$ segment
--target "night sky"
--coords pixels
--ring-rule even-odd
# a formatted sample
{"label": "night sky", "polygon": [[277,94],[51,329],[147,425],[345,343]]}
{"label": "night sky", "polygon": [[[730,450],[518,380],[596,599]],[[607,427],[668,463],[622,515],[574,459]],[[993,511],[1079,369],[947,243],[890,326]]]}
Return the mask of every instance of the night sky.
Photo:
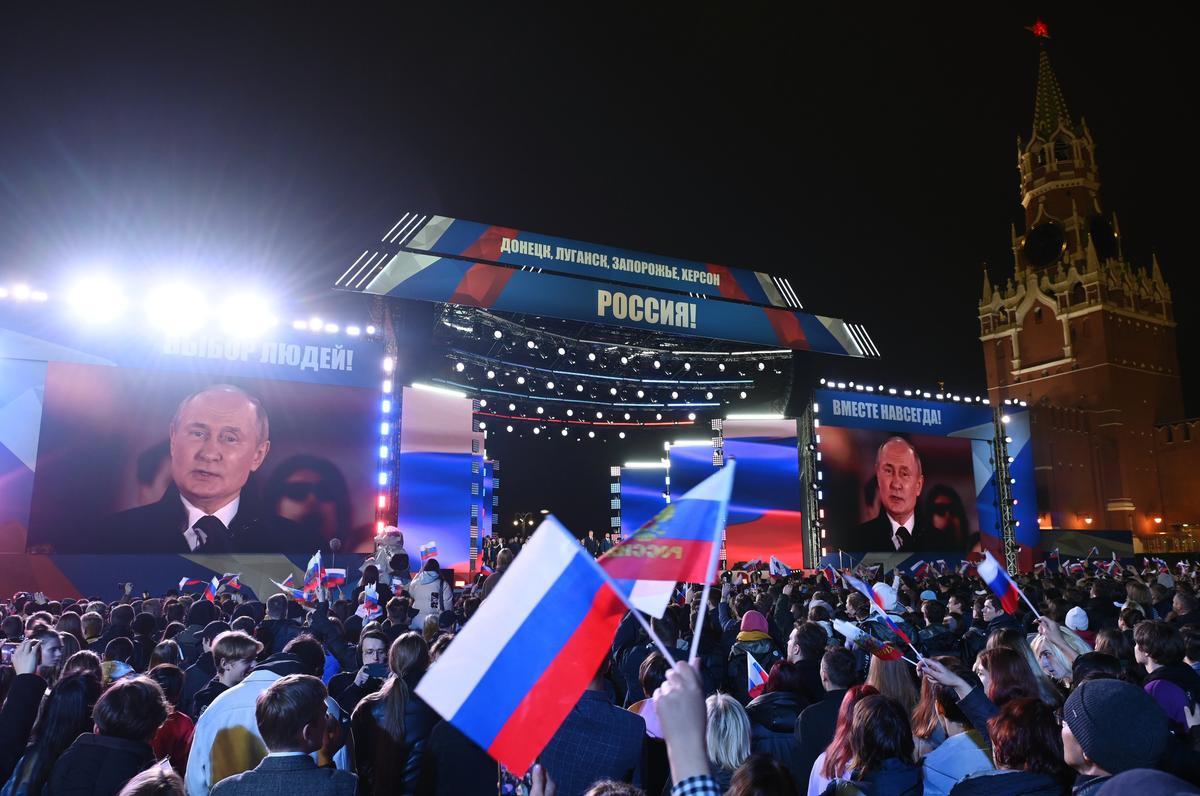
{"label": "night sky", "polygon": [[[1118,212],[1127,256],[1146,265],[1153,249],[1173,290],[1190,414],[1200,413],[1200,369],[1188,364],[1200,328],[1188,309],[1200,279],[1192,265],[1194,158],[1186,81],[1194,37],[1181,9],[1112,11],[1094,6],[908,7],[865,15],[810,6],[786,12],[758,3],[571,9],[489,5],[412,9],[406,4],[44,4],[5,5],[0,18],[0,282],[23,277],[53,292],[73,272],[102,264],[146,279],[164,269],[202,269],[210,289],[257,284],[299,298],[320,297],[351,260],[410,209],[788,275],[808,310],[867,323],[885,358],[869,367],[831,358],[812,363],[812,378],[828,375],[978,394],[985,389],[976,313],[984,261],[996,282],[1012,272],[1008,225],[1020,218],[1014,144],[1031,129],[1037,45],[1025,27],[1040,13],[1051,28],[1051,56],[1072,114],[1085,116],[1098,145],[1103,202]],[[506,510],[533,508],[538,483],[520,483],[510,466]],[[577,514],[575,521],[600,526],[606,513],[607,480],[594,486],[596,512]],[[595,471],[624,458],[605,453]]]}

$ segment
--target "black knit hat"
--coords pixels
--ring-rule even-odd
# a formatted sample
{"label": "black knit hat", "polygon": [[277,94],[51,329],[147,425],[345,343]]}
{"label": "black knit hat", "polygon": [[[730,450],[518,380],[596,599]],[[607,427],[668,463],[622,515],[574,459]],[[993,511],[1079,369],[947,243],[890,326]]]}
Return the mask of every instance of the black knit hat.
{"label": "black knit hat", "polygon": [[1155,767],[1163,755],[1168,737],[1167,718],[1160,706],[1143,689],[1115,679],[1098,679],[1080,683],[1068,697],[1063,710],[1063,718],[1088,758],[1110,774],[1117,774],[1130,769]]}

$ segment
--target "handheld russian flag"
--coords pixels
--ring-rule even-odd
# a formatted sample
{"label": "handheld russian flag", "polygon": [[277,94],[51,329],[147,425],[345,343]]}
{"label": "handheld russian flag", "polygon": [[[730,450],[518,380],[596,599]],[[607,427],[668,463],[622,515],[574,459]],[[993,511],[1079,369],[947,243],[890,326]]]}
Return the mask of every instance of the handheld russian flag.
{"label": "handheld russian flag", "polygon": [[205,583],[205,581],[197,579],[190,579],[185,577],[180,580],[178,590],[181,591],[188,587],[201,585]]}
{"label": "handheld russian flag", "polygon": [[612,583],[579,541],[552,516],[542,522],[490,596],[416,686],[416,695],[513,773],[522,777],[570,712],[607,653],[626,605]]}
{"label": "handheld russian flag", "polygon": [[903,657],[901,650],[893,644],[877,639],[853,624],[844,620],[834,619],[832,623],[835,631],[839,633],[855,646],[882,660],[897,660]]}
{"label": "handheld russian flag", "polygon": [[945,575],[947,569],[947,562],[943,559],[939,559],[936,563],[939,574]]}
{"label": "handheld russian flag", "polygon": [[221,577],[220,583],[222,587],[236,591],[241,591],[242,587],[240,580],[240,573],[224,573]]}
{"label": "handheld russian flag", "polygon": [[1100,552],[1098,546],[1093,546],[1089,551],[1088,556],[1089,558],[1100,557]]}
{"label": "handheld russian flag", "polygon": [[984,559],[977,565],[977,572],[992,592],[1000,598],[1003,609],[1010,614],[1015,614],[1022,596],[1020,591],[1016,584],[989,551],[984,550]]}
{"label": "handheld russian flag", "polygon": [[494,573],[494,571],[491,567],[486,564],[480,564],[480,572],[486,575],[490,575]]}
{"label": "handheld russian flag", "polygon": [[281,585],[279,582],[272,581],[275,585],[286,589],[290,589],[294,588],[294,577],[292,573],[289,573]]}
{"label": "handheld russian flag", "polygon": [[330,588],[344,585],[346,582],[346,570],[343,568],[330,568],[323,571],[324,575],[322,583],[326,588]]}
{"label": "handheld russian flag", "polygon": [[918,580],[921,580],[929,576],[930,566],[925,560],[920,560],[910,568],[911,575]]}
{"label": "handheld russian flag", "polygon": [[769,571],[771,575],[786,577],[791,576],[792,570],[776,557],[772,555],[769,561]]}
{"label": "handheld russian flag", "polygon": [[847,573],[843,573],[843,578],[847,584],[865,596],[871,603],[874,609],[878,609],[879,612],[886,614],[886,610],[882,599],[869,585],[855,577]]}
{"label": "handheld russian flag", "polygon": [[369,584],[364,587],[363,596],[363,603],[356,610],[356,615],[368,620],[378,615],[381,611],[376,584]]}
{"label": "handheld russian flag", "polygon": [[709,583],[716,577],[716,563],[726,519],[736,463],[730,459],[722,468],[666,507],[656,516],[599,559],[599,564],[638,609],[661,619],[669,603],[676,582]]}
{"label": "handheld russian flag", "polygon": [[293,579],[290,574],[283,583],[278,582],[271,579],[271,583],[275,585],[279,590],[291,599],[300,603],[308,603],[308,596],[304,591],[293,588]]}
{"label": "handheld russian flag", "polygon": [[424,562],[436,557],[438,553],[436,542],[432,540],[420,546],[420,553],[421,561]]}
{"label": "handheld russian flag", "polygon": [[753,655],[747,652],[747,692],[750,699],[754,699],[764,693],[768,676],[766,672]]}
{"label": "handheld russian flag", "polygon": [[323,570],[320,551],[318,550],[310,559],[307,565],[302,584],[302,591],[307,592],[311,591],[316,592],[320,584]]}
{"label": "handheld russian flag", "polygon": [[829,564],[819,567],[819,570],[824,576],[832,588],[837,586],[837,575],[836,570]]}
{"label": "handheld russian flag", "polygon": [[203,593],[203,598],[211,602],[215,602],[216,593],[219,587],[219,579],[215,574],[210,582],[206,583]]}

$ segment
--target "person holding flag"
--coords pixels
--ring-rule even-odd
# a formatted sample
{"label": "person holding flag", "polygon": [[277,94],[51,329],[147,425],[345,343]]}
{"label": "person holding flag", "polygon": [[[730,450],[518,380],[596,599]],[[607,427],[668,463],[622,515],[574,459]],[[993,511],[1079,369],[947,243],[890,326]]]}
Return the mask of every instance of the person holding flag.
{"label": "person holding flag", "polygon": [[754,657],[753,655],[747,653],[746,657],[747,663],[747,687],[748,701],[756,698],[762,695],[765,691],[768,677],[767,673]]}

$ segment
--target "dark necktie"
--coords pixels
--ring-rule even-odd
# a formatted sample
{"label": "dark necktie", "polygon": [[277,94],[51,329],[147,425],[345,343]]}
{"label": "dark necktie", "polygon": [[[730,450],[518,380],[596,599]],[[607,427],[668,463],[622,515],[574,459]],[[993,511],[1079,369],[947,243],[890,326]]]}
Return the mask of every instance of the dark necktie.
{"label": "dark necktie", "polygon": [[911,535],[908,529],[903,526],[897,527],[896,536],[900,543],[899,550],[903,550],[905,546],[910,542]]}
{"label": "dark necktie", "polygon": [[214,515],[206,515],[197,520],[193,527],[202,532],[206,538],[196,552],[213,553],[220,553],[229,552],[230,546],[230,534],[224,523]]}

